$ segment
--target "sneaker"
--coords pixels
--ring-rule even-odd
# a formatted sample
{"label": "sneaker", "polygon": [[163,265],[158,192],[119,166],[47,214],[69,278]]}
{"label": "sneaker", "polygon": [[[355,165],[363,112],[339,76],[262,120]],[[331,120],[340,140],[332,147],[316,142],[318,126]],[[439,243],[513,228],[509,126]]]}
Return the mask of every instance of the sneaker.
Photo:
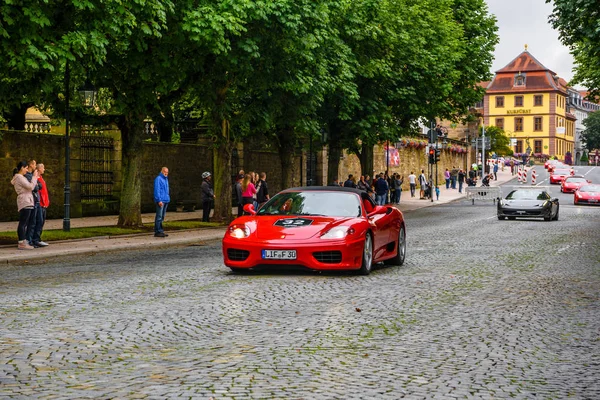
{"label": "sneaker", "polygon": [[35,248],[29,244],[26,240],[23,241],[18,243],[18,249],[21,250],[30,250]]}
{"label": "sneaker", "polygon": [[167,236],[163,233],[156,233],[155,232],[154,237],[164,237]]}
{"label": "sneaker", "polygon": [[36,245],[40,247],[45,247],[49,245],[49,244],[43,241],[41,241],[35,244]]}

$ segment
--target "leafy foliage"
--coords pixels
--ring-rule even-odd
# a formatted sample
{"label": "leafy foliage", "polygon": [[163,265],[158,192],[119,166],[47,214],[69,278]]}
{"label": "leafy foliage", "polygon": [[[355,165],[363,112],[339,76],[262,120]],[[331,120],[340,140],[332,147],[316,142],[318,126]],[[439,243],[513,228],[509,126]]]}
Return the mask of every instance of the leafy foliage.
{"label": "leafy foliage", "polygon": [[600,111],[595,111],[597,112],[590,113],[586,119],[583,122],[586,128],[582,134],[582,139],[586,146],[588,150],[600,149]]}
{"label": "leafy foliage", "polygon": [[[554,6],[550,19],[553,27],[559,31],[561,41],[570,48],[576,62],[575,75],[572,84],[579,83],[589,88],[588,98],[591,100],[600,97],[600,41],[600,3],[596,0],[553,0]],[[546,0],[548,4],[551,0]]]}

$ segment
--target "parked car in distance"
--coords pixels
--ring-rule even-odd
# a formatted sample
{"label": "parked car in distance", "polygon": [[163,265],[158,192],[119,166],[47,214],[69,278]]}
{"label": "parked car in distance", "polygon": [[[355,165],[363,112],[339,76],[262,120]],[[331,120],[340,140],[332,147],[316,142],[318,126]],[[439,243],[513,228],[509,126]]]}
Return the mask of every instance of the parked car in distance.
{"label": "parked car in distance", "polygon": [[562,180],[561,185],[561,192],[566,193],[572,193],[576,191],[580,187],[587,184],[591,183],[591,181],[582,176],[576,175],[566,177],[566,178]]}
{"label": "parked car in distance", "polygon": [[582,186],[575,191],[574,196],[574,205],[584,205],[582,204],[591,205],[600,205],[600,185],[596,184],[590,184]]}
{"label": "parked car in distance", "polygon": [[509,192],[505,198],[499,199],[497,207],[497,216],[499,220],[506,219],[513,220],[517,218],[543,218],[547,221],[554,220],[558,220],[559,214],[559,202],[558,198],[552,198],[549,193],[549,188],[543,187],[532,186],[530,187],[520,187]]}
{"label": "parked car in distance", "polygon": [[313,270],[354,270],[364,275],[369,274],[374,263],[383,262],[394,265],[403,265],[406,252],[406,229],[402,212],[392,206],[377,206],[366,192],[351,188],[311,186],[287,189],[278,193],[256,211],[252,205],[247,205],[243,208],[248,214],[235,219],[229,226],[222,241],[224,264],[234,272],[241,272],[259,268],[289,266],[301,267]]}

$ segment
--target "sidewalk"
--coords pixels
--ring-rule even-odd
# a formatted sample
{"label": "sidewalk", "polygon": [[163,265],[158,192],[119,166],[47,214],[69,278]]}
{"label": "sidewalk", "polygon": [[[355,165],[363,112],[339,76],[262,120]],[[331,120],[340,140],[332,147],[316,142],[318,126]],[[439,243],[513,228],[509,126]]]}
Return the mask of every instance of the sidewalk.
{"label": "sidewalk", "polygon": [[[220,240],[226,231],[226,227],[217,227],[191,230],[175,231],[168,231],[169,237],[165,238],[155,238],[152,233],[146,233],[131,235],[108,237],[110,236],[65,241],[51,242],[48,247],[25,251],[17,249],[17,245],[6,247],[0,247],[0,265],[14,263],[39,262],[45,262],[50,259],[70,255],[84,255],[102,252],[153,247],[167,247],[181,245],[203,245],[206,241]],[[458,193],[458,189],[445,189],[445,181],[439,182],[440,192],[440,200],[421,200],[417,197],[411,199],[409,190],[403,191],[398,208],[402,211],[408,211],[450,202],[466,197],[465,190],[466,185],[463,186],[463,193]],[[116,226],[119,216],[107,216],[76,218],[71,219],[71,228],[102,226]],[[202,210],[192,212],[168,212],[164,221],[202,219]],[[498,180],[490,182],[490,186],[497,186],[517,177],[511,175],[509,167],[504,172],[498,171]],[[0,222],[0,232],[17,231],[18,221]],[[46,221],[44,229],[61,229],[63,222],[62,218]],[[153,223],[155,213],[142,214],[142,223]],[[238,211],[235,207],[234,213]]]}

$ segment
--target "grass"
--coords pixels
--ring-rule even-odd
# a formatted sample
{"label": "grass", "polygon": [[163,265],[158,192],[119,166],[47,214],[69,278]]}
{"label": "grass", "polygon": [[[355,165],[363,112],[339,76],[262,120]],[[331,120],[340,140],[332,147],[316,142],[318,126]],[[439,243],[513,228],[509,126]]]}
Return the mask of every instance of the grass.
{"label": "grass", "polygon": [[[68,233],[61,230],[44,230],[42,236],[42,240],[47,241],[52,241],[81,239],[102,236],[115,236],[136,234],[153,232],[153,224],[144,224],[142,227],[129,229],[112,226],[77,228],[72,228]],[[175,231],[180,230],[206,228],[223,226],[222,224],[209,222],[203,222],[199,220],[184,220],[180,221],[170,221],[163,224],[165,231]],[[0,232],[0,245],[9,244],[14,244],[18,241],[17,232]]]}

